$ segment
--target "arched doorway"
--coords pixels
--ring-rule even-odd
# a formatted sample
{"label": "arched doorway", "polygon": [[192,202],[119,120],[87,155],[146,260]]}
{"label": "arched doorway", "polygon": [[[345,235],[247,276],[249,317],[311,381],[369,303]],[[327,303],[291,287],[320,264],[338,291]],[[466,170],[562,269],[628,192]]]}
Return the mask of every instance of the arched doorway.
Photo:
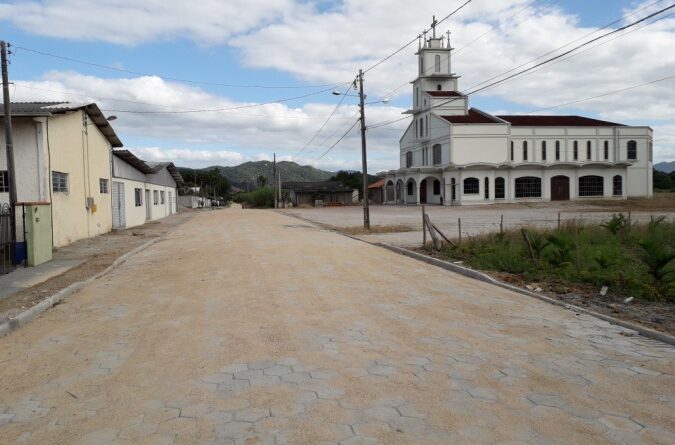
{"label": "arched doorway", "polygon": [[404,202],[408,203],[417,204],[417,189],[416,182],[413,178],[409,178],[406,182],[405,191],[405,197]]}
{"label": "arched doorway", "polygon": [[425,179],[421,181],[420,186],[420,203],[422,204],[426,204],[427,202],[427,180]]}
{"label": "arched doorway", "polygon": [[400,204],[405,202],[404,191],[404,185],[403,181],[400,179],[396,182],[395,191],[395,196],[396,204]]}
{"label": "arched doorway", "polygon": [[561,175],[551,177],[551,201],[563,201],[570,200],[570,190],[569,177]]}

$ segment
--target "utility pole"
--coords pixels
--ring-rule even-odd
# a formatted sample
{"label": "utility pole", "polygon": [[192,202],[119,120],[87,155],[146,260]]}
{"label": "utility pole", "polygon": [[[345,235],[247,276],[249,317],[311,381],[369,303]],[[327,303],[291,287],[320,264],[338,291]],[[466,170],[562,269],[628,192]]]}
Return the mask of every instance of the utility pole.
{"label": "utility pole", "polygon": [[368,199],[368,182],[367,163],[366,140],[365,110],[363,84],[363,72],[360,68],[358,77],[359,83],[360,111],[361,131],[362,159],[363,181],[363,203],[364,225],[364,230],[370,230],[369,206]]}
{"label": "utility pole", "polygon": [[[15,167],[12,130],[10,102],[7,51],[7,43],[4,41],[0,41],[0,51],[1,55],[0,60],[1,64],[3,97],[5,140],[6,143],[7,173],[9,185],[9,200],[10,210],[14,216],[17,197]],[[11,219],[12,240],[16,240],[16,219],[13,215]]]}
{"label": "utility pole", "polygon": [[[273,176],[272,181],[277,182],[276,180],[277,176],[276,163],[276,153],[274,153],[273,170]],[[278,202],[276,188],[276,184],[274,184],[275,193],[274,196],[274,209],[278,208]]]}

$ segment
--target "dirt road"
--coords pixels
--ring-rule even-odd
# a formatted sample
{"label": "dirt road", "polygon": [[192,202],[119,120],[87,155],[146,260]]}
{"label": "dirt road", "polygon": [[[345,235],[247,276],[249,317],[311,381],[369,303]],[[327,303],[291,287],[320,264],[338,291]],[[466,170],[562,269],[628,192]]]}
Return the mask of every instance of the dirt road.
{"label": "dirt road", "polygon": [[12,335],[0,339],[0,444],[278,444],[619,443],[675,444],[675,349],[643,338],[595,319],[444,271],[270,211],[228,210],[197,215],[161,241]]}

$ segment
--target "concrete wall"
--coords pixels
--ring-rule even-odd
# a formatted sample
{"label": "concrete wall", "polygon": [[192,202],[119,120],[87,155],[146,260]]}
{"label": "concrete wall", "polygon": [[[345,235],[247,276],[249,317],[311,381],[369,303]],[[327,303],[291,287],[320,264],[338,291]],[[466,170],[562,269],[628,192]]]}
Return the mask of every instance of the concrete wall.
{"label": "concrete wall", "polygon": [[[112,228],[112,213],[110,187],[107,193],[101,193],[99,187],[99,178],[111,180],[111,145],[94,124],[87,119],[83,111],[77,111],[51,117],[48,122],[49,128],[48,141],[51,154],[51,170],[68,174],[68,192],[52,192],[52,199],[54,242],[55,247],[65,246],[75,241],[109,232]],[[87,208],[87,197],[93,198],[94,206]]]}

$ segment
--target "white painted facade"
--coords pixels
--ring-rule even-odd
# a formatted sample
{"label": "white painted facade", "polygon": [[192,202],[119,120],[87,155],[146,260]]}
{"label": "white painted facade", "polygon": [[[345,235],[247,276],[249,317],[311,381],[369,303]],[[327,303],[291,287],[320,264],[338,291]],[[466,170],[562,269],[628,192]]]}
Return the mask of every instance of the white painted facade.
{"label": "white painted facade", "polygon": [[451,48],[444,38],[431,37],[418,50],[419,76],[413,83],[413,108],[407,112],[413,116],[413,120],[400,140],[400,168],[387,173],[385,180],[385,204],[415,203],[455,205],[509,202],[590,199],[620,199],[652,196],[652,159],[653,133],[650,127],[634,127],[576,116],[495,116],[469,106],[467,97],[458,92],[458,78],[451,70]]}

